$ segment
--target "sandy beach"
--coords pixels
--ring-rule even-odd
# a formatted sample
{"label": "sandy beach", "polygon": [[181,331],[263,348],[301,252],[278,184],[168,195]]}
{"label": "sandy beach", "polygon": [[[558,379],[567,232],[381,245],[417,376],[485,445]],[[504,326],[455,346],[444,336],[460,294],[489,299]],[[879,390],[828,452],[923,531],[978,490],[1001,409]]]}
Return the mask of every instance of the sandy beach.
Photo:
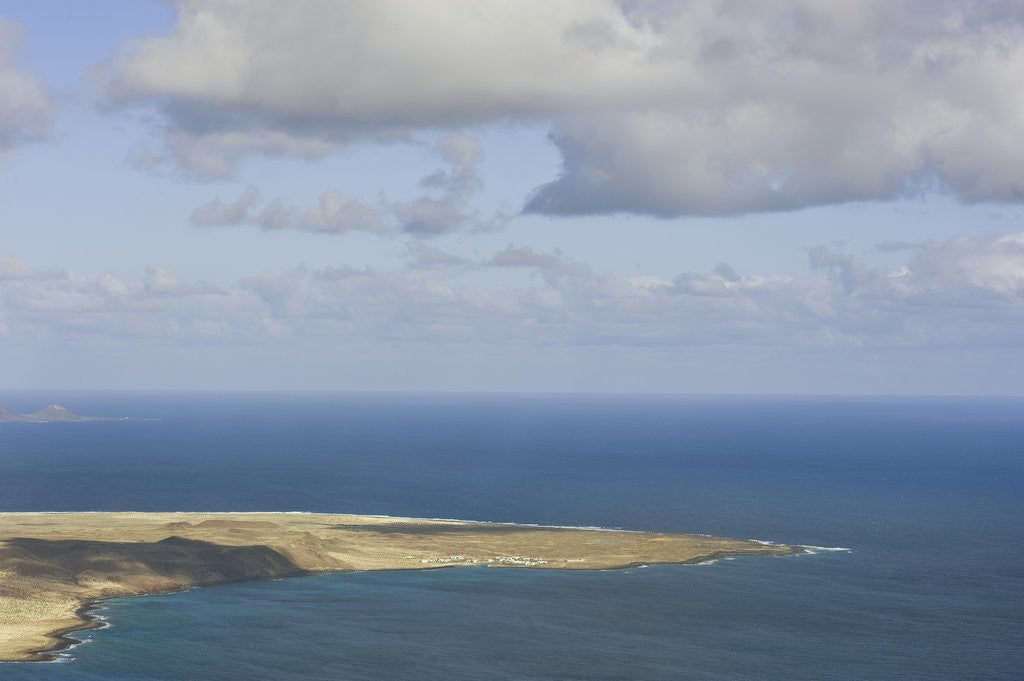
{"label": "sandy beach", "polygon": [[366,570],[432,569],[465,566],[554,569],[607,569],[659,563],[696,563],[731,555],[787,555],[804,552],[805,548],[707,536],[371,516],[298,513],[0,513],[0,661],[52,660],[53,652],[71,643],[66,634],[96,625],[85,611],[91,603],[107,598],[178,590],[195,586],[314,573]]}

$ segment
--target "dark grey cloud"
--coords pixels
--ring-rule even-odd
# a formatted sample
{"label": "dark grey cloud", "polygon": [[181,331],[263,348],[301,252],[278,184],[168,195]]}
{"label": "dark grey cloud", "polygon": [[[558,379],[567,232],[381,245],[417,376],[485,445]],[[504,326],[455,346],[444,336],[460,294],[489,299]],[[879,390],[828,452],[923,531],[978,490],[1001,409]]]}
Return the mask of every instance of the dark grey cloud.
{"label": "dark grey cloud", "polygon": [[[678,3],[599,0],[535,0],[482,4],[469,13],[458,0],[425,3],[412,0],[257,2],[232,7],[212,0],[178,3],[178,22],[169,35],[133,43],[105,69],[109,102],[154,107],[162,115],[167,153],[199,174],[224,175],[245,154],[321,156],[358,141],[409,138],[417,133],[508,121],[550,122],[563,160],[563,174],[538,188],[525,207],[527,211],[556,214],[627,212],[664,216],[734,214],[906,196],[924,191],[941,191],[966,201],[1024,201],[1024,146],[1024,109],[1016,93],[1024,76],[1024,4],[1016,0],[869,0],[847,3],[692,0]],[[412,202],[398,210],[409,232],[436,234],[466,211],[457,201],[434,197]],[[466,196],[458,174],[427,178],[426,186]]]}

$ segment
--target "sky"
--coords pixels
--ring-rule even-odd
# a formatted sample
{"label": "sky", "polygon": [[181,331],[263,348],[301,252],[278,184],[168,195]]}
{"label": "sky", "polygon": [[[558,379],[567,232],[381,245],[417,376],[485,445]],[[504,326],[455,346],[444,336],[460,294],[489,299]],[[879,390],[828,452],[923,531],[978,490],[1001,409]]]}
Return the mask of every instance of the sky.
{"label": "sky", "polygon": [[176,0],[0,0],[0,389],[400,390],[425,391],[997,395],[1024,393],[1024,1],[955,1],[489,0]]}

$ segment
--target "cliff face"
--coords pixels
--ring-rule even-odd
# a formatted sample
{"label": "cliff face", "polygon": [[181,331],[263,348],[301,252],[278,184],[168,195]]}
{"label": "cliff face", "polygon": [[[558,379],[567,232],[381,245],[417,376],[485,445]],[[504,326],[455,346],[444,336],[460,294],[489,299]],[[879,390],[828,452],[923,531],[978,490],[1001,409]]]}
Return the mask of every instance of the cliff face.
{"label": "cliff face", "polygon": [[0,548],[0,565],[12,573],[28,579],[45,579],[55,588],[75,592],[82,590],[105,595],[179,589],[195,585],[286,576],[303,572],[297,565],[274,549],[263,545],[225,546],[205,541],[172,536],[156,542],[115,542],[80,540],[49,540],[30,538],[7,539]]}

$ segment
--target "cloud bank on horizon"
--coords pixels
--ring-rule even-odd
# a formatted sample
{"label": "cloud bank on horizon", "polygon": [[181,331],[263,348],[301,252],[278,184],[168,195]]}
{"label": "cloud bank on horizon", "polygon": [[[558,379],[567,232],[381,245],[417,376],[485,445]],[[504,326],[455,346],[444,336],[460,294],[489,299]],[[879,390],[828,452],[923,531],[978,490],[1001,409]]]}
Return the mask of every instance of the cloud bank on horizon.
{"label": "cloud bank on horizon", "polygon": [[239,159],[252,154],[317,157],[360,142],[407,139],[419,132],[518,122],[548,122],[564,168],[559,178],[542,178],[525,211],[563,215],[623,212],[663,216],[726,215],[895,198],[935,189],[967,202],[1024,201],[1022,83],[1024,77],[1024,6],[1019,2],[943,0],[865,1],[849,3],[733,1],[586,0],[456,1],[376,0],[225,3],[213,0],[182,0],[170,35],[134,41],[103,69],[109,104],[150,106],[161,113],[165,155],[195,174],[210,177],[230,175]]}
{"label": "cloud bank on horizon", "polygon": [[[958,237],[941,242],[882,245],[905,254],[898,266],[874,268],[853,255],[819,245],[808,253],[809,276],[742,274],[722,263],[712,272],[678,274],[674,277],[604,274],[559,252],[541,252],[515,243],[486,256],[468,257],[412,241],[404,269],[341,266],[318,269],[302,266],[266,272],[222,286],[203,282],[184,282],[170,268],[149,266],[143,279],[129,282],[111,274],[89,275],[37,269],[13,255],[0,252],[0,288],[6,295],[0,333],[27,342],[61,341],[87,345],[99,337],[256,345],[333,343],[338,350],[380,345],[483,344],[495,346],[597,346],[673,348],[718,344],[797,347],[822,351],[837,347],[882,349],[1024,345],[1024,232],[985,237]],[[529,275],[518,286],[467,281],[475,273],[495,269],[519,270]]]}

